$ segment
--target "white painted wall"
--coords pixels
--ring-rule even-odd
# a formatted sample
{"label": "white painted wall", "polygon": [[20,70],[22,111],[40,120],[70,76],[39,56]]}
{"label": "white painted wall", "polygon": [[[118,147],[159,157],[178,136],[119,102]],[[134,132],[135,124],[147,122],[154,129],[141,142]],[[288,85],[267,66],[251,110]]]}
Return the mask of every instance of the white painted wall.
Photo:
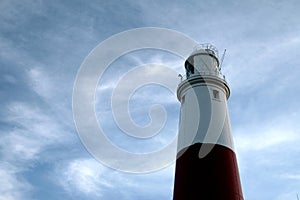
{"label": "white painted wall", "polygon": [[[181,109],[179,130],[178,145],[178,152],[184,148],[196,143],[200,143],[219,144],[227,147],[234,150],[229,117],[227,105],[227,98],[226,96],[225,85],[223,89],[219,84],[208,83],[200,83],[190,84],[187,80],[184,84],[188,84],[187,88],[179,94],[179,98],[181,102]],[[214,90],[218,91],[219,95],[218,99],[214,98],[213,92]]]}

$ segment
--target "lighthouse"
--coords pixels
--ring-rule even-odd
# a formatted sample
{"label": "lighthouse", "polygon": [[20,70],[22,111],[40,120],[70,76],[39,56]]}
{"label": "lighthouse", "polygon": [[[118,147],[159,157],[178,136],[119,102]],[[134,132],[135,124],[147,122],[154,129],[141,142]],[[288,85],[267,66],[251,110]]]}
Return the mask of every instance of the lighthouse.
{"label": "lighthouse", "polygon": [[227,101],[230,95],[230,88],[221,72],[217,49],[208,43],[197,46],[186,60],[184,65],[186,73],[186,77],[182,80],[177,89],[177,97],[181,104],[177,151],[173,200],[243,200],[243,197],[236,157],[233,144]]}

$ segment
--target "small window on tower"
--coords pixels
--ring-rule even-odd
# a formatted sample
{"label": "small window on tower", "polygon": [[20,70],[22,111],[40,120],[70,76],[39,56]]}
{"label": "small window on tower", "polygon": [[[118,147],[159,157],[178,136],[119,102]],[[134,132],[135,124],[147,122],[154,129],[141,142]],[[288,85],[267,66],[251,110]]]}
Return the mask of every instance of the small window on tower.
{"label": "small window on tower", "polygon": [[190,70],[193,75],[194,73],[194,66],[192,64]]}
{"label": "small window on tower", "polygon": [[218,90],[213,90],[213,98],[218,99],[220,99],[219,92]]}

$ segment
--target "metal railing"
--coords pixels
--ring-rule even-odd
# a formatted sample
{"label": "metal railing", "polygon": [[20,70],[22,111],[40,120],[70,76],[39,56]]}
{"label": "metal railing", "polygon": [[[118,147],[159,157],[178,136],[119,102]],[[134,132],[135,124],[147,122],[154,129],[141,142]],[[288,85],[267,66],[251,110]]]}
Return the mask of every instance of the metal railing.
{"label": "metal railing", "polygon": [[202,50],[202,49],[207,51],[208,50],[212,51],[214,55],[218,58],[218,51],[216,47],[208,43],[203,43],[205,44],[198,44],[197,47],[196,45],[194,49],[196,50],[194,51],[198,50]]}
{"label": "metal railing", "polygon": [[180,83],[188,79],[193,78],[199,76],[210,76],[217,77],[225,81],[226,81],[225,77],[226,76],[220,73],[212,72],[200,72],[196,74],[192,74],[188,76],[190,77],[188,77],[185,75],[179,74],[178,76],[180,79]]}

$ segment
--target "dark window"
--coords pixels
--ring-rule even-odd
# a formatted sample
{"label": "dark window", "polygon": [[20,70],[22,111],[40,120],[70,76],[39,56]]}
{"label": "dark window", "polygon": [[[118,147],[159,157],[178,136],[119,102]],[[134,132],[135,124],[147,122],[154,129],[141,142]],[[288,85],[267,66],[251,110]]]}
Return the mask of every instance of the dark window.
{"label": "dark window", "polygon": [[218,99],[220,99],[219,95],[219,91],[217,90],[213,90],[213,98]]}
{"label": "dark window", "polygon": [[187,77],[190,77],[191,74],[194,74],[194,66],[192,64],[188,63],[187,62],[186,69]]}
{"label": "dark window", "polygon": [[194,74],[194,66],[192,65],[190,65],[190,68],[191,74]]}
{"label": "dark window", "polygon": [[188,79],[191,75],[195,73],[193,62],[193,60],[194,59],[190,58],[185,62],[186,74],[186,75]]}

